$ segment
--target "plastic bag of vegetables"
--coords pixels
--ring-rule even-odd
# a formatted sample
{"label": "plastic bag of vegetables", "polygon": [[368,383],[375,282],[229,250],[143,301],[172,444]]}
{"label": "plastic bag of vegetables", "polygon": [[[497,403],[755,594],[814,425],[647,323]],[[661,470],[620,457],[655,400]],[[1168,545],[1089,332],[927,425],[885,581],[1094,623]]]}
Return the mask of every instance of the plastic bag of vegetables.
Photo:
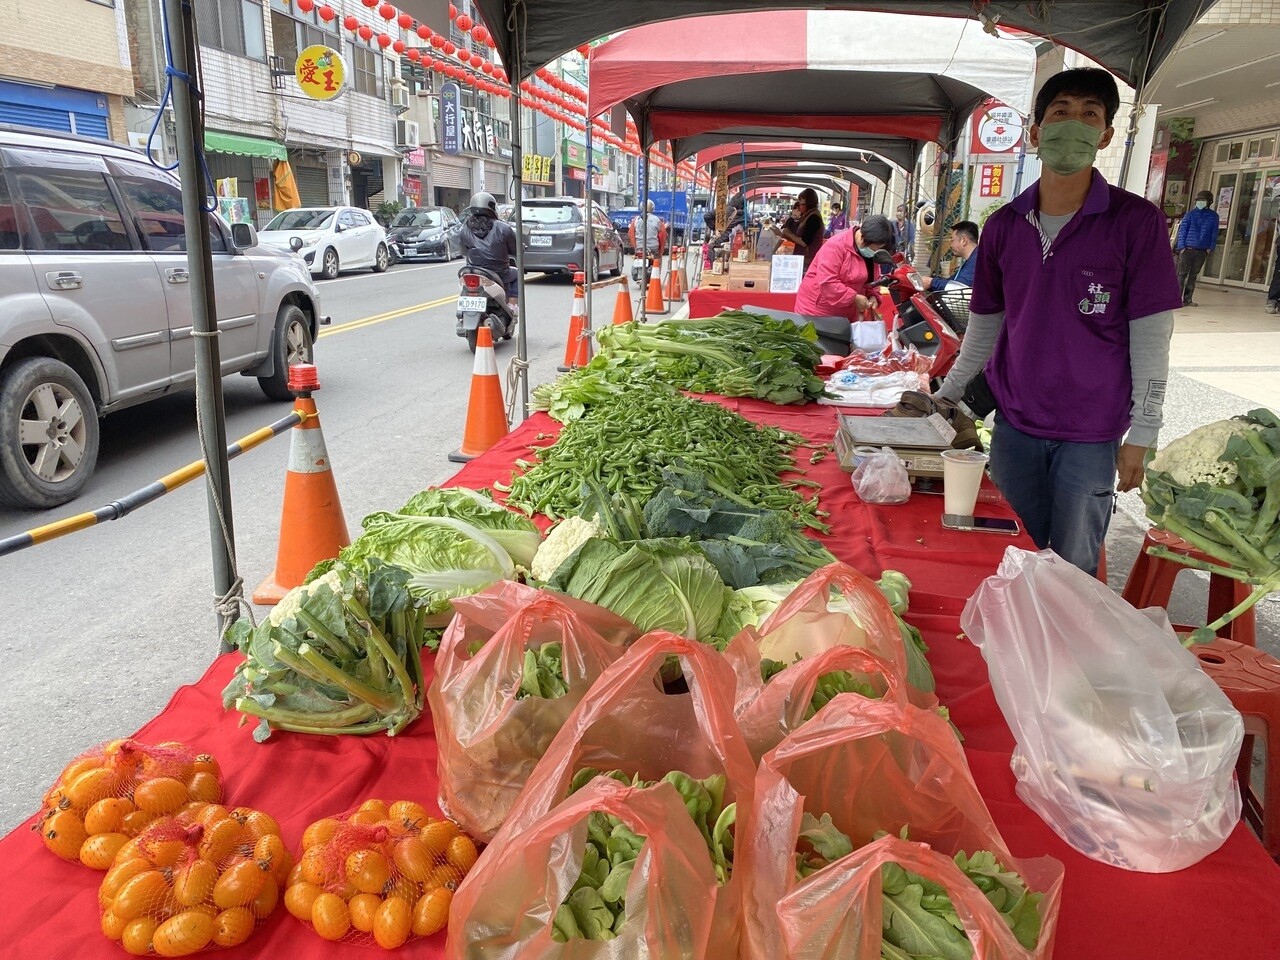
{"label": "plastic bag of vegetables", "polygon": [[749,748],[757,760],[780,743],[787,735],[811,719],[839,693],[851,692],[873,699],[886,698],[904,705],[907,701],[906,683],[887,661],[862,648],[840,645],[789,665],[755,656],[759,684],[753,697],[739,708],[737,718]]}
{"label": "plastic bag of vegetables", "polygon": [[33,829],[39,833],[46,848],[63,859],[79,861],[92,869],[107,870],[121,848],[153,822],[197,803],[219,803],[223,792],[221,771],[215,758],[178,742],[149,745],[133,739],[115,740],[81,754],[66,767],[44,797],[40,817]]}
{"label": "plastic bag of vegetables", "polygon": [[[1010,855],[972,778],[962,749],[944,718],[908,704],[841,693],[810,721],[788,735],[759,765],[752,811],[738,845],[739,868],[747,876],[745,954],[751,960],[773,960],[779,956],[875,958],[879,953],[856,951],[879,942],[851,940],[846,953],[833,947],[844,941],[819,938],[795,954],[783,949],[803,933],[799,918],[817,919],[807,906],[817,890],[846,889],[862,871],[846,856],[884,833],[899,836],[904,830],[944,855],[989,853],[1002,869],[1014,871],[1041,899],[1019,906],[1015,915],[1025,929],[1035,926],[1035,957],[1051,957],[1063,872],[1061,864],[1050,858],[1021,861]],[[864,915],[878,934],[878,914],[841,894],[840,898],[811,909],[824,911],[826,931],[856,931]],[[925,949],[925,956],[969,956],[968,952]],[[1034,905],[1034,916],[1024,913]]]}
{"label": "plastic bag of vegetables", "polygon": [[570,597],[503,581],[473,596],[455,600],[456,614],[441,643],[428,696],[439,748],[440,808],[473,835],[487,842],[498,829],[536,764],[591,685],[639,633],[630,623],[604,609]]}
{"label": "plastic bag of vegetables", "polygon": [[390,804],[371,798],[352,811],[315,821],[303,832],[303,851],[283,896],[287,910],[325,940],[351,942],[394,950],[413,938],[435,935],[446,926],[454,891],[478,860],[476,844],[451,821],[432,817],[421,803],[400,800]]}
{"label": "plastic bag of vegetables", "polygon": [[502,845],[492,844],[457,891],[450,919],[445,956],[450,960],[525,960],[671,958],[702,960],[735,956],[712,936],[717,885],[708,859],[689,853],[700,848],[703,840],[684,810],[680,794],[667,782],[641,790],[601,776],[533,821]]}
{"label": "plastic bag of vegetables", "polygon": [[[748,807],[755,774],[754,764],[733,716],[734,677],[732,667],[714,648],[659,630],[641,637],[600,677],[571,715],[534,771],[492,844],[501,850],[568,796],[576,785],[575,777],[585,768],[620,772],[652,782],[679,771],[688,780],[724,779],[718,799],[721,807],[737,802],[741,816]],[[718,945],[716,956],[734,957],[741,927],[741,882],[730,861],[722,871],[727,881],[716,892],[716,917],[712,942]],[[684,695],[665,695],[658,681],[668,657],[677,658],[689,691]],[[687,801],[696,820],[706,823],[699,792],[691,787]],[[697,844],[708,863],[713,863],[713,851],[705,837]],[[732,850],[731,835],[718,844],[719,851]],[[693,857],[697,848],[685,851]]]}
{"label": "plastic bag of vegetables", "polygon": [[121,849],[99,888],[102,931],[132,955],[184,956],[210,949],[234,947],[244,943],[275,911],[292,862],[275,819],[260,811],[207,804],[156,821]]}

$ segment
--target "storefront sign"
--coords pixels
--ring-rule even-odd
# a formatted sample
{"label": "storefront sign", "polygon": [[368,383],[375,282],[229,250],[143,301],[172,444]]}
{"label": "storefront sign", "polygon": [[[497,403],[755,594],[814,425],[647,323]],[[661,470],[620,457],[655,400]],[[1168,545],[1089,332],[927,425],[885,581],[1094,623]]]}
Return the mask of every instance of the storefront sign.
{"label": "storefront sign", "polygon": [[717,160],[715,166],[715,224],[717,233],[723,232],[727,226],[728,171],[726,160]]}
{"label": "storefront sign", "polygon": [[258,178],[254,180],[255,188],[256,209],[260,210],[271,210],[271,187],[269,178]]}
{"label": "storefront sign", "polygon": [[522,158],[522,178],[527,182],[536,184],[549,185],[553,184],[554,168],[554,158],[548,156],[533,154],[524,154]]}
{"label": "storefront sign", "polygon": [[333,100],[343,92],[346,75],[345,64],[339,52],[325,45],[313,45],[305,48],[299,53],[295,63],[295,77],[302,92],[310,98],[323,101]]}
{"label": "storefront sign", "polygon": [[647,160],[643,157],[637,158],[637,170],[636,191],[637,199],[646,193],[647,169]]}
{"label": "storefront sign", "polygon": [[405,156],[405,162],[406,166],[416,169],[423,169],[425,166],[425,149],[421,148],[416,148],[408,152]]}
{"label": "storefront sign", "polygon": [[1023,120],[1015,110],[996,101],[992,101],[975,113],[973,121],[971,152],[978,153],[1004,153],[1013,151],[1020,145],[1023,134]]}
{"label": "storefront sign", "polygon": [[988,198],[999,197],[1003,196],[1003,179],[1005,164],[981,164],[980,171],[979,196]]}
{"label": "storefront sign", "polygon": [[586,153],[585,146],[566,139],[564,142],[564,161],[565,165],[574,168],[585,169],[586,165]]}
{"label": "storefront sign", "polygon": [[493,123],[471,109],[460,108],[461,145],[463,149],[475,153],[480,153],[492,156],[497,153],[497,143]]}
{"label": "storefront sign", "polygon": [[582,181],[585,181],[586,177],[585,170],[572,167],[566,168],[566,175],[567,179]]}
{"label": "storefront sign", "polygon": [[452,81],[446,81],[441,87],[440,101],[441,107],[441,141],[443,153],[454,157],[460,153],[462,138],[462,129],[460,103],[460,86]]}

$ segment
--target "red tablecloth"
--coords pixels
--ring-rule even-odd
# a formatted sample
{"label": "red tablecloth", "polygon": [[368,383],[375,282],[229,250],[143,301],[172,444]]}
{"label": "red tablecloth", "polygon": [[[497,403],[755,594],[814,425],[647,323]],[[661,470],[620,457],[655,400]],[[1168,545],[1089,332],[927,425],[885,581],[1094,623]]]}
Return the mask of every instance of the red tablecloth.
{"label": "red tablecloth", "polygon": [[[942,530],[940,498],[918,496],[902,507],[870,507],[856,499],[847,476],[831,456],[809,470],[824,486],[822,497],[834,528],[825,541],[836,555],[872,576],[889,567],[904,571],[913,582],[910,618],[925,635],[941,695],[966,738],[965,747],[973,773],[1012,852],[1020,856],[1053,855],[1067,866],[1056,954],[1057,960],[1273,960],[1280,955],[1280,871],[1245,827],[1240,826],[1220,851],[1191,869],[1168,875],[1132,874],[1089,861],[1068,848],[1016,796],[1008,762],[1013,740],[991,694],[984,663],[975,648],[958,638],[958,617],[966,599],[997,563],[1010,539]],[[280,820],[287,841],[295,847],[306,824],[372,797],[434,801],[436,746],[427,716],[400,737],[338,738],[279,735],[260,745],[221,708],[220,692],[236,664],[234,654],[219,658],[199,682],[179,690],[164,711],[137,734],[144,741],[181,740],[215,754],[226,774],[230,802],[264,808]],[[0,840],[0,903],[0,957],[28,960],[125,956],[98,932],[95,893],[102,875],[52,857],[25,825]],[[381,955],[379,948],[328,945],[280,910],[249,944],[217,955],[230,960],[252,957],[322,958]],[[457,475],[455,482],[478,488],[509,477],[511,461],[529,452],[529,440],[555,425],[538,414]],[[755,401],[724,401],[754,419],[771,422],[824,442],[830,439],[835,413],[828,408],[781,409]],[[411,948],[415,956],[440,957],[443,940],[439,937]]]}
{"label": "red tablecloth", "polygon": [[770,293],[766,291],[732,290],[719,290],[703,288],[694,288],[689,291],[689,317],[700,318],[715,316],[724,310],[739,309],[748,305],[761,307],[793,313],[795,305],[795,294]]}

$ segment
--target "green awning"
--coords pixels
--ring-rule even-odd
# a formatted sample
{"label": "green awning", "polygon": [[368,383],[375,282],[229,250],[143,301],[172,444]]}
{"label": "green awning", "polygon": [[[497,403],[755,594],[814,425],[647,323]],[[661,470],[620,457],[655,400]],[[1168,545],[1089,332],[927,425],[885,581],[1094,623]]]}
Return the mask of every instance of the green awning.
{"label": "green awning", "polygon": [[287,152],[284,146],[275,142],[245,135],[206,131],[204,138],[205,150],[210,151],[244,156],[261,157],[280,160],[287,160]]}

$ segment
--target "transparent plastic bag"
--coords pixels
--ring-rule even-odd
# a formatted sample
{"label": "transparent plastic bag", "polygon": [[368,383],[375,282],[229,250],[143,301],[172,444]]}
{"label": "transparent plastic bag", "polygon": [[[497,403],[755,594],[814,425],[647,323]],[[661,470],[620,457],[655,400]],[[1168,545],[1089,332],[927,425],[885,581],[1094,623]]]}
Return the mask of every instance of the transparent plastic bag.
{"label": "transparent plastic bag", "polygon": [[[609,611],[571,597],[504,581],[474,596],[455,600],[456,615],[442,640],[428,697],[439,747],[440,808],[474,836],[487,842],[496,833],[536,764],[587,690],[638,634],[633,625]],[[526,662],[551,644],[559,644],[559,670],[567,688],[560,696],[546,697],[532,694],[525,680]]]}
{"label": "transparent plastic bag", "polygon": [[869,456],[853,473],[852,480],[855,491],[863,502],[880,505],[894,505],[908,502],[911,493],[910,481],[905,467],[896,453],[890,447],[881,447],[879,452]]}
{"label": "transparent plastic bag", "polygon": [[[961,747],[946,721],[935,713],[887,699],[870,700],[855,694],[842,694],[767,754],[760,764],[749,828],[739,835],[738,860],[746,881],[744,956],[750,960],[775,960],[779,958],[878,957],[878,953],[843,952],[833,947],[851,941],[825,939],[848,921],[845,912],[854,909],[844,895],[825,903],[815,899],[819,891],[844,890],[848,876],[878,832],[897,837],[905,828],[910,840],[925,843],[945,856],[989,851],[1003,868],[1016,872],[1031,890],[1044,895],[1038,906],[1041,932],[1033,956],[1045,959],[1052,955],[1063,873],[1062,865],[1050,858],[1015,860],[1001,837],[972,778]],[[835,860],[803,880],[796,880],[796,855],[804,813],[820,819],[825,815],[853,843],[854,854]],[[821,912],[823,927],[809,926],[809,940],[801,923],[816,923]],[[988,954],[992,957],[1024,957],[1024,952]]]}
{"label": "transparent plastic bag", "polygon": [[[567,796],[575,773],[589,767],[605,772],[617,769],[647,781],[659,781],[667,774],[678,770],[697,780],[715,776],[725,777],[724,804],[737,803],[739,831],[750,806],[756,768],[733,714],[735,679],[732,666],[712,647],[663,631],[654,631],[640,638],[591,688],[535,769],[491,846],[499,848],[509,845]],[[716,956],[735,957],[741,921],[741,882],[735,868],[715,895],[716,914],[712,942],[718,945]],[[689,692],[675,695],[664,693],[659,676],[669,657],[677,657]],[[690,857],[712,857],[700,835],[698,845],[686,852]]]}
{"label": "transparent plastic bag", "polygon": [[[445,955],[448,960],[649,960],[723,958],[735,956],[722,950],[711,935],[717,892],[709,860],[694,854],[705,844],[674,788],[666,783],[643,789],[628,787],[608,778],[597,778],[505,841],[490,846],[457,892],[451,911]],[[616,817],[644,840],[626,885],[624,919],[612,940],[553,939],[553,920],[582,872],[586,852],[589,816],[596,812]]]}
{"label": "transparent plastic bag", "polygon": [[1049,551],[1037,553],[1010,547],[995,576],[987,579],[967,604],[960,624],[987,660],[995,695],[1018,744],[1012,762],[1019,796],[1068,843],[1087,856],[1118,867],[1145,872],[1171,872],[1192,865],[1218,848],[1236,825],[1242,804],[1233,771],[1243,738],[1242,718],[1164,621],[1162,626],[1115,595],[1109,588]]}

